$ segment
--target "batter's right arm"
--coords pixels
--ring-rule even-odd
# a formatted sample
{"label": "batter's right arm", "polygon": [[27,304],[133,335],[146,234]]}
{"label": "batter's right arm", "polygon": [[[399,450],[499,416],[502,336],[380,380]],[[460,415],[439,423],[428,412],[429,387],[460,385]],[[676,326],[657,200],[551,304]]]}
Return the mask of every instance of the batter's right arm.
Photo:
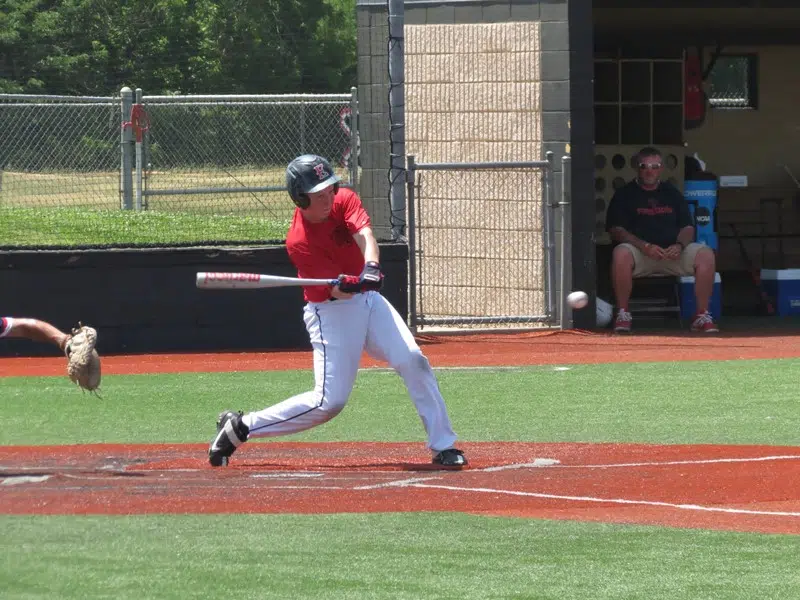
{"label": "batter's right arm", "polygon": [[379,251],[379,247],[373,232],[370,227],[364,227],[354,234],[353,237],[360,249],[364,257],[365,262],[373,262],[378,263],[380,262]]}

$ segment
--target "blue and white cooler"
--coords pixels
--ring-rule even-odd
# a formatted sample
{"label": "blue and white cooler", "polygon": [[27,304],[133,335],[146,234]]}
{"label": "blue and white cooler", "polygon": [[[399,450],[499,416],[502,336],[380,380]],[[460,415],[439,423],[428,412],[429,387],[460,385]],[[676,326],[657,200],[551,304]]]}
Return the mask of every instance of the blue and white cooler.
{"label": "blue and white cooler", "polygon": [[779,316],[800,315],[800,269],[761,269],[761,285],[763,290],[772,301]]}
{"label": "blue and white cooler", "polygon": [[[680,279],[680,298],[681,318],[687,320],[692,318],[696,314],[695,280],[695,276],[682,276]],[[711,298],[709,304],[709,311],[713,318],[718,321],[722,314],[722,307],[721,278],[719,272],[715,273],[714,285]]]}
{"label": "blue and white cooler", "polygon": [[684,181],[684,196],[689,201],[689,207],[694,219],[696,228],[696,241],[710,247],[714,250],[718,250],[718,231],[716,221],[716,210],[718,194],[718,181],[715,177],[707,179],[688,180]]}

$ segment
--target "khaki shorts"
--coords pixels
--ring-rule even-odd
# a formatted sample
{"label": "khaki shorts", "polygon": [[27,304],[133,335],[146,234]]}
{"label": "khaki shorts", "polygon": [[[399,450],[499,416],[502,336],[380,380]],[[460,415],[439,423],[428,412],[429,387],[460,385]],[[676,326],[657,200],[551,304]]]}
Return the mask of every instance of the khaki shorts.
{"label": "khaki shorts", "polygon": [[634,259],[633,278],[654,275],[663,275],[690,276],[694,275],[694,271],[695,259],[698,252],[707,246],[697,243],[692,243],[688,244],[681,254],[680,259],[670,260],[659,260],[651,258],[642,253],[639,249],[632,245],[627,243],[619,244],[619,247],[624,247],[630,251]]}

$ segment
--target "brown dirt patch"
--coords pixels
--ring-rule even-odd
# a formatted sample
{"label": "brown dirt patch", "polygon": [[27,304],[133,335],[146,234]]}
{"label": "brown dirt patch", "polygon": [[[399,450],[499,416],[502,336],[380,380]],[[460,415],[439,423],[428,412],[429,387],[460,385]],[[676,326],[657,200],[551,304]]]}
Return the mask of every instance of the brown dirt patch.
{"label": "brown dirt patch", "polygon": [[[544,364],[568,364],[705,360],[727,360],[783,358],[800,356],[800,336],[733,332],[716,335],[702,335],[686,333],[618,335],[574,330],[504,334],[477,334],[449,336],[418,336],[419,343],[434,366],[518,366]],[[127,374],[169,372],[213,372],[312,369],[311,351],[274,352],[245,352],[103,356],[104,374]],[[0,376],[28,375],[33,376],[63,375],[65,366],[62,357],[0,358]],[[383,365],[365,355],[362,364],[366,367]]]}
{"label": "brown dirt patch", "polygon": [[595,444],[474,443],[466,445],[472,465],[461,472],[432,469],[422,444],[394,443],[253,443],[243,446],[228,468],[212,469],[205,461],[206,445],[111,445],[0,447],[0,513],[13,514],[266,513],[321,513],[421,511],[458,511],[493,516],[510,516],[800,534],[800,448],[759,446]]}

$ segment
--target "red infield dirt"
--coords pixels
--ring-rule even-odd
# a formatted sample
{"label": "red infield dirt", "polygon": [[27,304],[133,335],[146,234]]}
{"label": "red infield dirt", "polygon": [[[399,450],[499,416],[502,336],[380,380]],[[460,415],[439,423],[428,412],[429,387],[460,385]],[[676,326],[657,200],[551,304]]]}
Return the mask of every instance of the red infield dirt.
{"label": "red infield dirt", "polygon": [[[461,472],[433,469],[422,443],[296,443],[255,441],[240,448],[228,468],[213,469],[206,464],[206,444],[158,445],[0,446],[0,514],[267,513],[461,511],[474,514],[800,534],[800,447],[693,445],[497,443],[479,442],[463,444],[472,464]],[[694,335],[642,335],[624,336],[579,332],[420,337],[421,345],[434,366],[482,366],[800,357],[800,338],[793,336],[730,334],[702,337]],[[104,374],[262,370],[310,368],[310,352],[245,353],[103,357]],[[64,360],[60,358],[0,358],[0,376],[64,375]],[[366,358],[363,366],[381,365]]]}

